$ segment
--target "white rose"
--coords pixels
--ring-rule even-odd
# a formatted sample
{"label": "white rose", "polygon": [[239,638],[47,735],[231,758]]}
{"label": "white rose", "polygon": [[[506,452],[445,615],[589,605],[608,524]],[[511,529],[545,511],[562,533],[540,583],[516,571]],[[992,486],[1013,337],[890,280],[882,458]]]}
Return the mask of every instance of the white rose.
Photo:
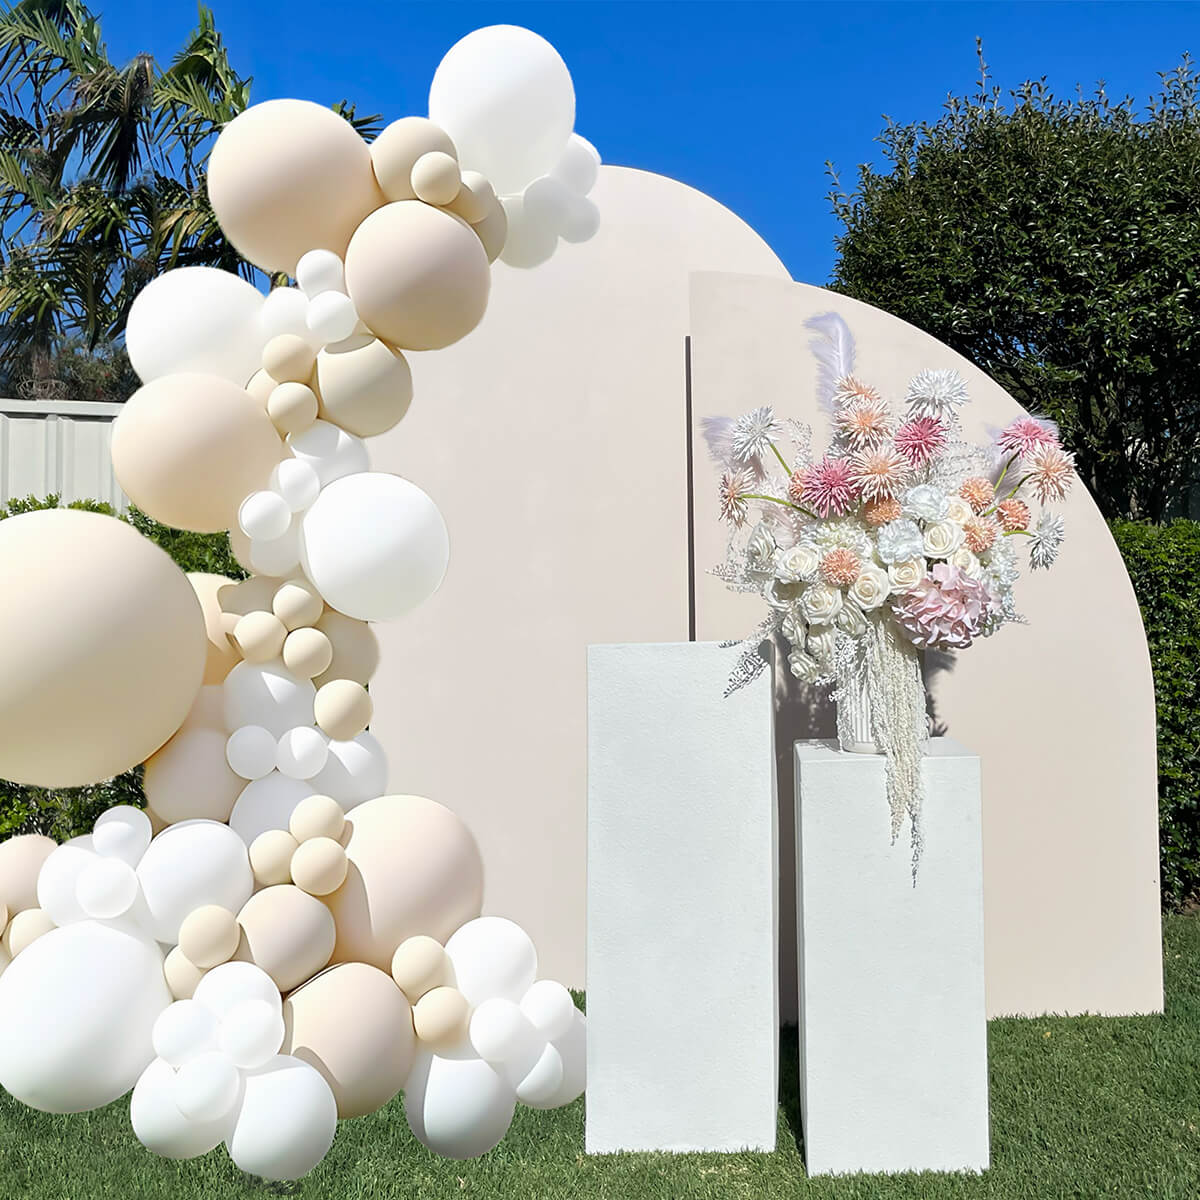
{"label": "white rose", "polygon": [[888,576],[894,591],[907,591],[917,586],[926,575],[926,564],[924,558],[914,558],[903,562],[891,564],[888,568]]}
{"label": "white rose", "polygon": [[804,585],[800,583],[786,583],[774,578],[770,578],[763,587],[763,595],[769,605],[777,610],[786,611],[798,600]]}
{"label": "white rose", "polygon": [[939,521],[947,515],[949,506],[949,498],[941,489],[931,484],[919,484],[907,490],[902,498],[902,506],[904,514],[909,517],[926,521]]}
{"label": "white rose", "polygon": [[794,650],[789,653],[788,658],[789,667],[792,675],[804,682],[811,683],[821,676],[821,667],[812,657],[800,650]]}
{"label": "white rose", "polygon": [[835,620],[836,627],[843,633],[853,638],[861,636],[866,630],[866,620],[861,610],[855,604],[849,603],[842,607]]}
{"label": "white rose", "polygon": [[926,557],[934,559],[946,559],[961,546],[964,536],[962,526],[948,520],[941,520],[928,525],[924,532],[924,550]]}
{"label": "white rose", "polygon": [[849,596],[863,611],[871,611],[883,603],[890,591],[890,582],[888,574],[878,566],[870,564],[864,567],[861,574],[849,590]]}
{"label": "white rose", "polygon": [[836,629],[830,625],[814,625],[809,627],[805,648],[809,654],[823,664],[831,663],[836,646]]}
{"label": "white rose", "polygon": [[802,614],[811,624],[827,624],[834,620],[843,607],[843,599],[841,590],[824,583],[815,583],[806,588],[799,601],[799,607]]}
{"label": "white rose", "polygon": [[799,648],[804,648],[808,628],[807,624],[796,609],[792,607],[783,619],[782,626],[782,632],[792,646]]}
{"label": "white rose", "polygon": [[970,578],[979,579],[982,574],[982,566],[978,557],[967,547],[963,546],[953,552],[947,561],[958,568]]}
{"label": "white rose", "polygon": [[883,525],[876,533],[876,553],[881,561],[888,564],[905,561],[917,557],[923,553],[923,538],[920,528],[913,520],[902,518]]}
{"label": "white rose", "polygon": [[974,513],[970,506],[959,496],[950,496],[947,511],[945,515],[946,519],[962,524],[972,517]]}
{"label": "white rose", "polygon": [[775,577],[786,582],[809,581],[815,579],[819,564],[819,554],[811,544],[802,542],[777,552],[775,559]]}

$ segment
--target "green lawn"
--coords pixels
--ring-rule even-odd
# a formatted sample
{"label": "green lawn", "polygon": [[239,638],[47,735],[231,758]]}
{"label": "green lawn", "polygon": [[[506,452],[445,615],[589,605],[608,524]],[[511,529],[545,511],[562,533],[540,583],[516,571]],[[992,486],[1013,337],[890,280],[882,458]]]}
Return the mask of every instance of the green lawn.
{"label": "green lawn", "polygon": [[0,1197],[34,1200],[140,1200],[295,1195],[326,1200],[490,1198],[521,1200],[623,1200],[745,1197],[1016,1198],[1023,1200],[1106,1197],[1193,1200],[1200,1195],[1200,916],[1166,918],[1167,1011],[1165,1017],[998,1020],[990,1024],[993,1169],[982,1177],[919,1175],[807,1180],[797,1142],[795,1031],[785,1031],[778,1152],[770,1155],[626,1155],[588,1159],[583,1153],[583,1101],[549,1114],[520,1108],[508,1139],[480,1161],[457,1163],[436,1159],[411,1138],[398,1100],[378,1114],[343,1124],[330,1154],[314,1173],[294,1185],[267,1185],[238,1173],[222,1148],[189,1163],[169,1163],[141,1149],[129,1129],[126,1100],[90,1114],[61,1117],[36,1113],[0,1094]]}

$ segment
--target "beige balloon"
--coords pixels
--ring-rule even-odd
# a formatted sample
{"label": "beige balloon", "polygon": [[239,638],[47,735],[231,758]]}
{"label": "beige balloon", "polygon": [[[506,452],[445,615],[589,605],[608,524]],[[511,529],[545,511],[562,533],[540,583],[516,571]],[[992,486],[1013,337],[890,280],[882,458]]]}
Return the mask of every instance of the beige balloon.
{"label": "beige balloon", "polygon": [[11,958],[15,958],[36,939],[56,928],[55,922],[42,908],[30,908],[17,913],[12,918],[4,930],[2,940],[3,948]]}
{"label": "beige balloon", "polygon": [[201,969],[210,969],[228,961],[237,950],[240,938],[240,929],[235,916],[231,911],[218,905],[202,905],[190,912],[180,926],[178,947],[190,963]]}
{"label": "beige balloon", "polygon": [[227,820],[246,781],[235,774],[229,766],[225,752],[228,736],[223,727],[184,727],[145,763],[143,786],[148,806],[167,824],[194,819],[204,819],[223,822]]}
{"label": "beige balloon", "polygon": [[221,590],[234,582],[225,576],[203,573],[189,573],[187,577],[195,592],[203,613],[208,643],[203,684],[208,686],[220,684],[239,660],[239,654],[230,641],[222,621],[223,613],[220,600]]}
{"label": "beige balloon", "polygon": [[282,621],[270,611],[254,611],[238,618],[233,630],[232,639],[246,662],[263,663],[279,656],[288,633]]}
{"label": "beige balloon", "polygon": [[301,678],[312,678],[327,671],[333,659],[333,647],[325,634],[314,628],[299,628],[288,634],[283,647],[282,656],[284,664],[291,672]]}
{"label": "beige balloon", "polygon": [[411,186],[416,198],[428,204],[440,206],[449,206],[459,193],[462,181],[458,163],[453,156],[442,151],[431,151],[421,156],[414,164],[411,175]]}
{"label": "beige balloon", "polygon": [[411,116],[393,122],[385,127],[370,146],[370,154],[373,170],[383,195],[390,201],[412,200],[416,195],[412,186],[412,169],[423,155],[434,152],[441,152],[456,160],[456,150],[450,137],[439,125],[425,117]]}
{"label": "beige balloon", "polygon": [[265,410],[272,393],[278,386],[266,371],[260,368],[245,385],[245,389]]}
{"label": "beige balloon", "polygon": [[268,415],[279,432],[284,435],[301,433],[312,425],[318,415],[318,403],[316,395],[307,384],[299,382],[285,382],[277,385],[268,397],[267,406]]}
{"label": "beige balloon", "polygon": [[333,657],[330,666],[313,680],[319,686],[333,679],[349,679],[364,685],[368,684],[379,664],[379,643],[376,635],[368,623],[344,615],[328,608],[317,622],[315,628],[326,635],[332,645]]}
{"label": "beige balloon", "polygon": [[471,227],[483,246],[489,264],[494,263],[502,252],[506,243],[508,228],[507,215],[499,200],[495,199],[491,204],[487,213],[481,220],[473,223]]}
{"label": "beige balloon", "polygon": [[178,528],[202,532],[217,532],[235,527],[239,505],[249,493],[266,487],[271,471],[283,454],[283,444],[264,409],[243,389],[226,380],[199,374],[175,374],[161,377],[142,387],[127,401],[112,427],[112,462],[117,481],[137,506],[159,521]]}
{"label": "beige balloon", "polygon": [[271,611],[273,597],[283,581],[269,576],[252,575],[248,578],[228,585],[220,590],[218,598],[223,612],[237,616],[243,616],[254,611]]}
{"label": "beige balloon", "polygon": [[320,617],[324,609],[324,601],[313,585],[306,580],[289,580],[280,586],[272,596],[271,609],[289,632],[302,627],[312,626]]}
{"label": "beige balloon", "polygon": [[289,383],[306,384],[311,377],[316,360],[316,352],[310,344],[298,335],[285,333],[276,336],[269,341],[263,351],[263,368],[278,385]]}
{"label": "beige balloon", "polygon": [[250,898],[238,914],[238,922],[242,929],[242,937],[235,958],[252,962],[268,973],[282,993],[295,988],[318,972],[328,963],[335,944],[334,919],[323,903],[294,885],[286,884],[267,887]]}
{"label": "beige balloon", "polygon": [[219,685],[205,685],[200,688],[179,731],[201,728],[211,729],[225,734],[223,688]]}
{"label": "beige balloon", "polygon": [[296,990],[283,1003],[285,1033],[281,1052],[302,1059],[318,1070],[327,1081],[336,1099],[339,1120],[374,1113],[401,1091],[411,1069],[416,1048],[410,1004],[388,975],[368,965],[355,962],[332,967]]}
{"label": "beige balloon", "polygon": [[325,900],[338,927],[333,962],[364,961],[388,972],[396,946],[408,938],[423,933],[443,942],[460,926],[480,914],[484,875],[477,845],[463,822],[446,807],[419,796],[383,796],[360,805],[347,814],[346,822],[350,832],[344,843],[350,867],[343,885]]}
{"label": "beige balloon", "polygon": [[335,891],[344,882],[348,868],[348,862],[345,850],[337,841],[329,837],[319,836],[302,841],[293,855],[291,862],[291,871],[293,882],[304,891],[314,896],[323,897]]}
{"label": "beige balloon", "polygon": [[264,832],[254,839],[249,848],[249,860],[257,884],[263,887],[291,883],[291,862],[299,843],[287,830],[272,829]]}
{"label": "beige balloon", "polygon": [[168,555],[121,520],[79,510],[57,509],[31,512],[0,521],[0,577],[9,582],[0,592],[0,730],[0,778],[47,787],[74,786],[104,781],[146,760],[179,728],[198,692],[205,668],[207,640],[201,606],[189,581]]}
{"label": "beige balloon", "polygon": [[355,232],[345,256],[346,288],[363,322],[379,337],[401,349],[439,349],[458,341],[478,325],[486,310],[490,284],[490,267],[479,239],[463,219],[413,199],[389,204],[371,214]]}
{"label": "beige balloon", "polygon": [[372,155],[365,142],[347,121],[330,109],[305,100],[272,100],[246,109],[223,129],[214,146],[206,169],[209,197],[224,234],[242,254],[264,270],[294,274],[297,261],[308,250],[322,248],[342,254],[359,222],[383,201],[372,168]]}
{"label": "beige balloon", "polygon": [[362,685],[350,680],[333,680],[321,686],[316,694],[314,705],[314,715],[317,725],[335,741],[350,741],[368,727],[373,711],[373,705],[370,695]]}
{"label": "beige balloon", "polygon": [[413,1023],[416,1036],[419,1041],[434,1050],[451,1048],[462,1041],[467,1034],[470,1014],[470,1006],[464,995],[452,986],[438,986],[427,992],[413,1007]]}
{"label": "beige balloon", "polygon": [[193,996],[197,985],[205,972],[190,961],[177,945],[169,951],[164,961],[164,976],[171,993],[176,1000],[189,999]]}
{"label": "beige balloon", "polygon": [[489,180],[479,172],[468,170],[462,172],[460,190],[454,199],[446,205],[449,210],[473,225],[484,220],[498,203],[495,192]]}
{"label": "beige balloon", "polygon": [[392,960],[391,969],[392,978],[405,994],[411,1003],[415,1003],[433,988],[453,984],[453,973],[450,961],[441,943],[427,936],[419,935],[407,939],[398,946]]}
{"label": "beige balloon", "polygon": [[58,844],[52,839],[40,834],[17,835],[0,843],[0,900],[10,917],[22,911],[38,907],[36,887],[41,867]]}
{"label": "beige balloon", "polygon": [[249,573],[254,569],[251,560],[251,541],[236,522],[230,526],[228,533],[231,552],[237,563]]}
{"label": "beige balloon", "polygon": [[337,801],[326,795],[314,794],[301,801],[292,812],[289,822],[289,832],[299,843],[313,838],[332,839],[340,844],[345,828],[345,813]]}
{"label": "beige balloon", "polygon": [[317,357],[317,373],[321,417],[360,437],[372,437],[391,429],[406,415],[412,399],[413,387],[411,371],[404,356],[377,338],[362,335],[325,349]]}

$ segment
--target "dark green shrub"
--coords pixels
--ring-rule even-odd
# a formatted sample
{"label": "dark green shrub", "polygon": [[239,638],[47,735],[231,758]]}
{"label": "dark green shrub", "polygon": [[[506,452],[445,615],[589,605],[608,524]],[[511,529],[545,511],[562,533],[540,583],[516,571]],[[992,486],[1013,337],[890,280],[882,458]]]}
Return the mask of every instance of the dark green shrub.
{"label": "dark green shrub", "polygon": [[1175,908],[1200,896],[1200,522],[1181,520],[1158,526],[1133,521],[1114,521],[1111,526],[1140,603],[1154,671],[1157,708],[1161,879],[1164,905]]}

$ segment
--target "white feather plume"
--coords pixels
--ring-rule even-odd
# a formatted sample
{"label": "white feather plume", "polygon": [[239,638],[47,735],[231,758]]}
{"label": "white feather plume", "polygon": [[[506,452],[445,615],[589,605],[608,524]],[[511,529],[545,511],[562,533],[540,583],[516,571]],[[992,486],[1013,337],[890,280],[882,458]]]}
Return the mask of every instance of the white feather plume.
{"label": "white feather plume", "polygon": [[838,381],[854,373],[855,347],[854,339],[843,318],[834,311],[814,316],[806,322],[806,327],[814,330],[818,336],[811,339],[809,345],[818,363],[817,388],[817,399],[822,408],[829,412],[833,411],[833,399]]}

